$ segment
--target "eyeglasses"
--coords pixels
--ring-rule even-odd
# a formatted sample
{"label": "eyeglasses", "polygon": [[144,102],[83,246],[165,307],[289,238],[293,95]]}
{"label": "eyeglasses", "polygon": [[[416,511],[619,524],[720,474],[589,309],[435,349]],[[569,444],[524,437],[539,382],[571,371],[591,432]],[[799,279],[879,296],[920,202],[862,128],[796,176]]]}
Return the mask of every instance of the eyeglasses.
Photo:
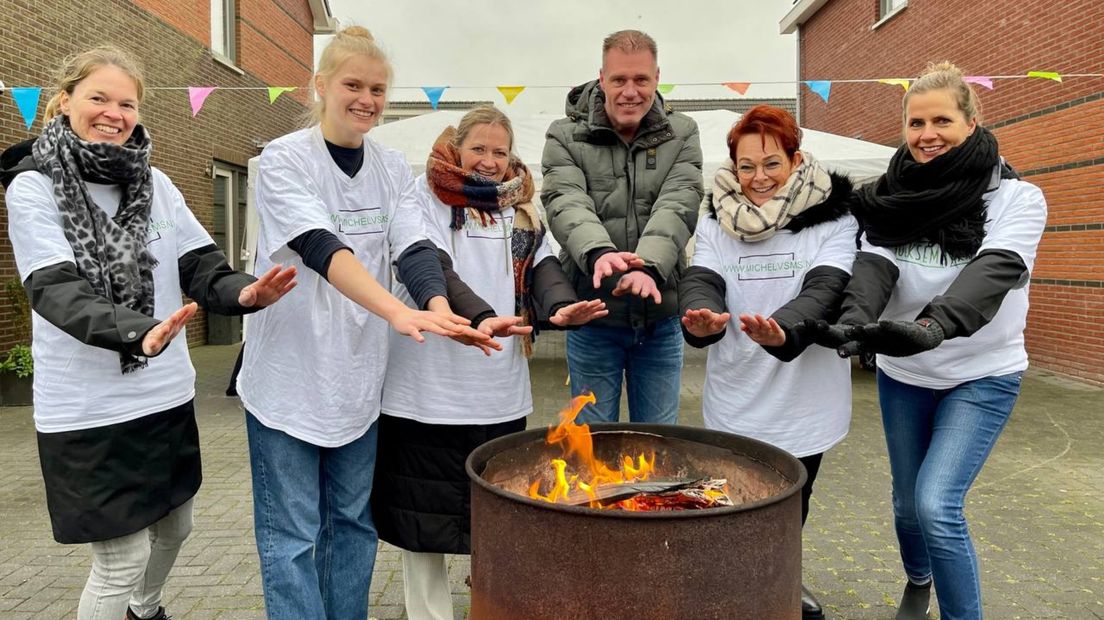
{"label": "eyeglasses", "polygon": [[779,161],[773,161],[760,165],[756,165],[748,163],[739,164],[736,169],[737,176],[746,178],[755,176],[758,169],[761,167],[766,175],[768,175],[782,171],[783,163]]}

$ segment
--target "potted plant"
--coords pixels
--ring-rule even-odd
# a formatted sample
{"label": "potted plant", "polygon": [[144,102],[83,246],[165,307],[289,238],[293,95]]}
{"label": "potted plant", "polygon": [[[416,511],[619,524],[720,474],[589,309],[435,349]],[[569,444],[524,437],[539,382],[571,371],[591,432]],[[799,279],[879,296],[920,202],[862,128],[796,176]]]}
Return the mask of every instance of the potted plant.
{"label": "potted plant", "polygon": [[16,278],[11,278],[4,286],[6,295],[8,312],[16,338],[17,343],[10,348],[0,361],[0,404],[7,406],[26,406],[32,404],[33,368],[33,359],[30,344],[30,306],[21,282]]}

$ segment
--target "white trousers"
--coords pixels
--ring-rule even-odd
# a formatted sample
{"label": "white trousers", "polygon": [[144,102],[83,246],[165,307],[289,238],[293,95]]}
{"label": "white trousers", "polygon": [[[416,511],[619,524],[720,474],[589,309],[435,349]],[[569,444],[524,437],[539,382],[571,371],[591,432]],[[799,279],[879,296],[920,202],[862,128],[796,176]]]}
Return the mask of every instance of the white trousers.
{"label": "white trousers", "polygon": [[405,604],[407,616],[411,620],[454,620],[451,591],[445,554],[431,553],[421,553],[402,550]]}
{"label": "white trousers", "polygon": [[153,617],[161,603],[163,587],[183,543],[191,532],[193,520],[193,498],[150,526],[136,533],[109,540],[90,543],[93,559],[91,572],[81,596],[77,616],[78,620],[120,620],[124,618],[128,605],[142,618]]}

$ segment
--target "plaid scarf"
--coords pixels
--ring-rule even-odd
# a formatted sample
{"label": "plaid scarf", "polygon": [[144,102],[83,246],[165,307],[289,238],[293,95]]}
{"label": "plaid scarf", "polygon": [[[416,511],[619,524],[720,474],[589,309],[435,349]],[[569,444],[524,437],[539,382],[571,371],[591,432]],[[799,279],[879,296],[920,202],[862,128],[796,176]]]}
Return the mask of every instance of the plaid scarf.
{"label": "plaid scarf", "polygon": [[534,189],[531,174],[523,163],[513,157],[503,182],[497,183],[477,174],[465,172],[460,165],[460,153],[452,143],[456,130],[449,126],[438,138],[427,162],[426,173],[428,185],[435,196],[452,210],[451,230],[462,231],[468,215],[478,216],[483,225],[495,223],[494,215],[510,207],[514,208],[514,222],[510,237],[510,254],[513,265],[516,314],[522,318],[522,325],[532,325],[534,329],[531,335],[523,337],[523,347],[526,357],[532,356],[532,343],[537,333],[537,323],[533,297],[531,293],[535,254],[541,243],[545,230],[532,200]]}
{"label": "plaid scarf", "polygon": [[[50,121],[32,147],[33,158],[39,171],[51,179],[64,233],[72,248],[78,273],[88,281],[95,292],[111,301],[152,317],[155,305],[153,271],[158,264],[146,246],[153,191],[149,158],[152,146],[147,133],[139,124],[124,145],[81,140],[71,129],[67,116],[59,115]],[[117,213],[112,217],[94,203],[85,182],[122,185],[123,195]],[[120,352],[121,371],[124,375],[147,366],[146,359]]]}
{"label": "plaid scarf", "polygon": [[737,177],[734,163],[729,159],[718,169],[714,181],[713,203],[721,228],[730,236],[742,241],[752,242],[766,240],[788,224],[796,216],[807,209],[825,201],[833,189],[830,176],[810,154],[802,152],[803,161],[791,174],[783,186],[762,205],[755,205],[743,192]]}

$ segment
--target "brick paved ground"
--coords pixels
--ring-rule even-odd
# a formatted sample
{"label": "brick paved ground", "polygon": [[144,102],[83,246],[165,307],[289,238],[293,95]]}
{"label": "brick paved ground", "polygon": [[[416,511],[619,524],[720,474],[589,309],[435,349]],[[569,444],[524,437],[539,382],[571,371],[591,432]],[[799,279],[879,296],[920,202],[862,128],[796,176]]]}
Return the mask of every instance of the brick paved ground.
{"label": "brick paved ground", "polygon": [[[1014,416],[969,498],[968,510],[982,567],[987,617],[1000,620],[1020,618],[1104,619],[1104,392],[1039,372],[1030,372]],[[835,618],[861,619],[892,618],[902,579],[890,519],[888,471],[871,374],[856,371],[854,422],[848,439],[825,457],[805,535],[805,579]],[[237,400],[222,395],[237,347],[200,347],[191,352],[200,375],[197,406],[204,450],[205,483],[196,501],[196,531],[186,544],[167,586],[166,604],[178,620],[264,617],[252,531],[250,485],[243,419]],[[0,619],[72,618],[89,566],[86,548],[58,545],[51,540],[29,408],[0,408]],[[562,338],[554,334],[542,338],[533,367],[535,413],[529,426],[547,425],[567,398]],[[380,547],[371,593],[372,615],[380,619],[403,618],[401,565],[395,548]],[[684,424],[701,424],[700,400],[705,358],[697,351],[688,354],[683,391]],[[455,557],[450,562],[458,618],[467,617],[467,558]]]}

